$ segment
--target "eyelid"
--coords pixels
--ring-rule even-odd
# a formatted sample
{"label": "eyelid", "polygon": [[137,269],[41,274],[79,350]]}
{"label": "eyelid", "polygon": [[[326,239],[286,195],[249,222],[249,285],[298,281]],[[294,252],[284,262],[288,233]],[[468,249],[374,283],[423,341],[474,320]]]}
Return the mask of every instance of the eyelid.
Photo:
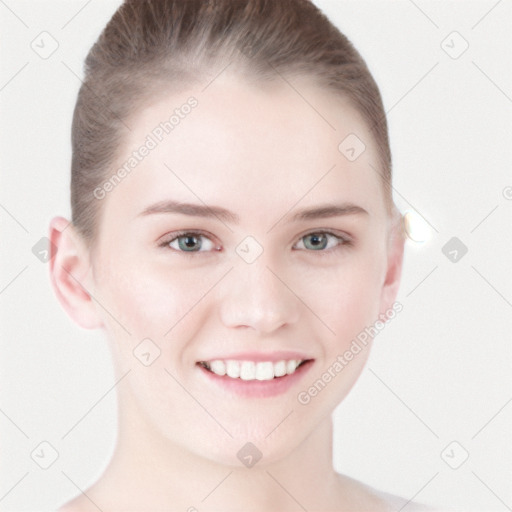
{"label": "eyelid", "polygon": [[330,228],[317,228],[311,229],[306,231],[298,236],[298,240],[299,240],[306,236],[314,234],[325,234],[333,236],[348,244],[348,243],[352,243],[355,241],[354,237],[349,234],[345,232]]}
{"label": "eyelid", "polygon": [[169,244],[178,238],[187,235],[197,235],[209,239],[216,247],[214,248],[218,251],[219,244],[215,241],[215,237],[212,235],[204,231],[196,229],[185,229],[172,232],[165,235],[159,240],[158,244],[160,247],[167,248],[172,251],[186,255],[190,254],[199,253],[205,254],[216,251],[179,251],[175,249],[169,247]]}
{"label": "eyelid", "polygon": [[[220,252],[222,249],[217,248],[221,245],[216,243],[215,238],[211,234],[199,229],[185,229],[169,233],[163,236],[158,243],[159,246],[181,254],[190,255],[200,253],[204,255],[213,252]],[[354,242],[353,237],[349,234],[328,228],[316,228],[298,235],[297,239],[293,246],[300,242],[306,236],[314,234],[323,234],[335,237],[339,242],[336,246],[331,248],[317,251],[305,249],[294,249],[310,253],[328,254],[335,250],[344,246],[352,246]],[[178,238],[185,235],[197,235],[209,239],[216,247],[214,251],[180,251],[169,247],[169,244]]]}
{"label": "eyelid", "polygon": [[352,247],[354,245],[354,241],[353,237],[344,232],[340,232],[327,228],[318,228],[316,229],[310,230],[300,235],[299,236],[297,242],[295,242],[292,248],[298,243],[302,241],[303,238],[309,235],[318,234],[326,235],[331,236],[337,239],[338,243],[333,247],[326,249],[315,251],[316,250],[300,249],[294,249],[313,254],[317,253],[321,256],[323,255],[327,256],[337,250],[348,247]]}

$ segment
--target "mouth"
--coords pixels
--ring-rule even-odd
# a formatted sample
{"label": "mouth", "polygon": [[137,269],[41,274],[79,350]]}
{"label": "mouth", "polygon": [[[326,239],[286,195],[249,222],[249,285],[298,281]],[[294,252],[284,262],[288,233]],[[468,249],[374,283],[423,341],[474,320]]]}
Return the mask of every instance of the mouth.
{"label": "mouth", "polygon": [[201,361],[196,364],[211,373],[218,376],[240,381],[270,381],[282,379],[294,374],[305,365],[313,361],[312,359],[302,359],[304,360],[291,359],[275,361],[227,360],[217,360],[208,361]]}

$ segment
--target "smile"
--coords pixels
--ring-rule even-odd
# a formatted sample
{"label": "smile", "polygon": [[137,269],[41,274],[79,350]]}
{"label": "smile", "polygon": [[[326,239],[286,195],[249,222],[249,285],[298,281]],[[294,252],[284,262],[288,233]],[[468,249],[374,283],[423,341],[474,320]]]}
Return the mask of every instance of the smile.
{"label": "smile", "polygon": [[268,361],[253,361],[225,360],[202,361],[197,364],[219,376],[226,376],[233,379],[240,379],[246,381],[254,381],[252,380],[264,381],[271,380],[293,374],[302,365],[309,360],[298,360],[292,359],[290,360],[282,360],[274,362]]}

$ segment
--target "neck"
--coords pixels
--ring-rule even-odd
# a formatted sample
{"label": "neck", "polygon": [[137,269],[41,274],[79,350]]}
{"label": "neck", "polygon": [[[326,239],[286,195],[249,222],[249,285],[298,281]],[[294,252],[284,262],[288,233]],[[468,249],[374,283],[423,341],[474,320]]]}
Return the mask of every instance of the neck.
{"label": "neck", "polygon": [[171,442],[146,423],[144,419],[125,403],[119,407],[119,422],[120,428],[117,445],[113,456],[101,479],[86,493],[101,509],[152,510],[214,511],[219,510],[226,512],[238,510],[251,511],[288,511],[336,508],[339,504],[339,476],[332,468],[332,421],[330,417],[325,418],[303,442],[283,458],[271,464],[256,464],[251,468],[227,466],[205,458]]}

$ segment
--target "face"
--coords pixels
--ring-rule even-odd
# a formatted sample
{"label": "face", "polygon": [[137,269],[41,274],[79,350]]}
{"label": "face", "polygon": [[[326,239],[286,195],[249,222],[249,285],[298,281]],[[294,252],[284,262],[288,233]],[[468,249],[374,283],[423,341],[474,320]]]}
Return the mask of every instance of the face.
{"label": "face", "polygon": [[[130,132],[118,156],[119,169],[141,145],[151,146],[146,155],[101,198],[101,226],[92,262],[94,294],[105,309],[98,307],[119,375],[131,370],[119,393],[121,409],[140,416],[153,434],[212,460],[239,465],[236,454],[249,440],[264,454],[263,463],[279,459],[299,445],[347,394],[359,376],[367,358],[371,339],[355,354],[353,340],[392,305],[386,289],[389,223],[379,176],[377,152],[362,118],[347,102],[305,81],[299,88],[302,96],[284,82],[253,86],[233,77],[221,76],[203,92],[193,89],[155,101],[129,119]],[[350,134],[356,134],[367,148],[352,162],[337,147]],[[173,111],[179,119],[168,133],[161,132]],[[310,391],[319,378],[325,385]],[[352,350],[350,362],[342,354]]]}

